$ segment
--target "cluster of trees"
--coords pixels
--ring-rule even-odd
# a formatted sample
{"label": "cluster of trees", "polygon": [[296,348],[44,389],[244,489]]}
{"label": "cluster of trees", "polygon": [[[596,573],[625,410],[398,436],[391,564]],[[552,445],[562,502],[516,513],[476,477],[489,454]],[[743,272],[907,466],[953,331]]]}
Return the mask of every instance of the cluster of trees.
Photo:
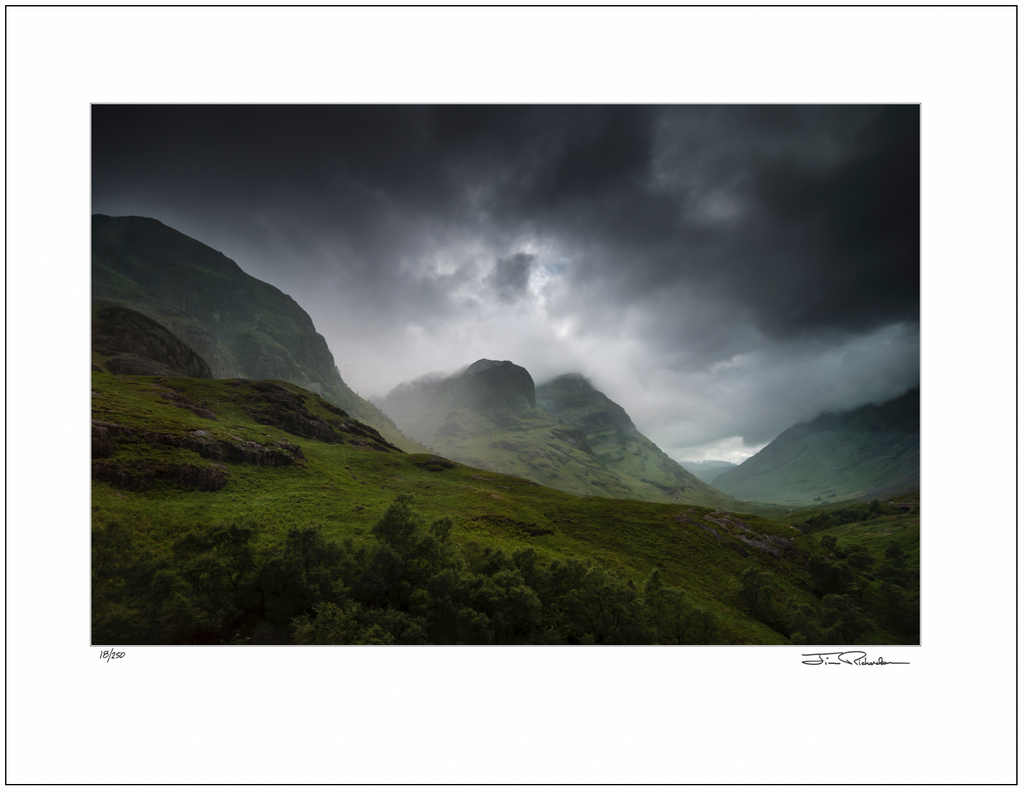
{"label": "cluster of trees", "polygon": [[749,568],[742,573],[738,596],[747,613],[788,637],[793,644],[845,644],[872,637],[878,640],[914,644],[919,643],[919,572],[898,542],[894,541],[887,546],[884,559],[879,561],[863,546],[854,544],[840,548],[832,535],[824,535],[820,542],[824,553],[811,555],[806,565],[814,598],[796,601],[780,600],[773,574],[757,568]]}
{"label": "cluster of trees", "polygon": [[805,519],[794,521],[792,525],[806,534],[819,532],[845,524],[870,520],[890,512],[888,505],[884,505],[876,498],[869,504],[860,504],[824,512],[819,512]]}
{"label": "cluster of trees", "polygon": [[458,644],[463,643],[713,643],[718,635],[715,614],[691,602],[682,590],[666,585],[656,569],[641,586],[606,569],[572,558],[542,565],[535,550],[487,548],[470,563],[451,537],[452,519],[444,518],[427,523],[414,512],[409,495],[398,498],[374,527],[370,541],[329,542],[318,527],[289,531],[282,552],[257,551],[257,530],[233,525],[191,532],[176,541],[171,552],[162,556],[136,548],[133,532],[115,524],[93,530],[93,642],[116,644],[158,644],[232,642],[333,644],[348,643]]}

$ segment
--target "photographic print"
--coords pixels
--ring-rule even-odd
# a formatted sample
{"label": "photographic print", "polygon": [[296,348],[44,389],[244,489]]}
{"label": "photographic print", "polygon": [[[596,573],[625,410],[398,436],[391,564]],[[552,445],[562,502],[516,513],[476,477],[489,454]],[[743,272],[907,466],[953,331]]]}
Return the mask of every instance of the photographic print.
{"label": "photographic print", "polygon": [[583,105],[204,105],[94,104],[91,110],[91,438],[91,640],[94,645],[470,644],[917,645],[920,641],[920,108],[916,105]]}

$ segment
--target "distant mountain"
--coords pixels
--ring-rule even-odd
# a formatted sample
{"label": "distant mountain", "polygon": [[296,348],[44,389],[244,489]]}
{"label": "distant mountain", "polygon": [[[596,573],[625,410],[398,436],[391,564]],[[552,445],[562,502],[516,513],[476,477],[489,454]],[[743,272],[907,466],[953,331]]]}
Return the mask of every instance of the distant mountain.
{"label": "distant mountain", "polygon": [[[380,405],[406,434],[452,460],[501,473],[516,475],[553,488],[576,494],[666,502],[679,501],[707,506],[737,505],[733,500],[683,474],[682,481],[663,480],[662,488],[607,465],[583,429],[567,424],[539,407],[534,381],[526,369],[511,362],[482,360],[448,377],[427,376],[394,388]],[[611,444],[600,434],[594,435],[604,454]],[[655,452],[648,450],[652,472],[656,469]]]}
{"label": "distant mountain", "polygon": [[638,430],[624,409],[595,388],[586,378],[579,374],[562,375],[536,388],[537,406],[564,423],[583,432],[594,455],[612,470],[643,482],[674,498],[691,501],[696,497],[710,499],[721,498],[721,494],[672,459]]}
{"label": "distant mountain", "polygon": [[389,442],[409,451],[423,451],[409,442],[377,408],[354,393],[342,379],[324,338],[317,332],[308,314],[293,299],[273,286],[248,275],[228,257],[152,218],[92,216],[92,302],[119,305],[138,311],[163,326],[206,361],[214,378],[279,379],[315,392],[353,417],[379,430]]}
{"label": "distant mountain", "polygon": [[810,422],[794,425],[757,454],[715,479],[715,487],[740,499],[790,504],[807,504],[877,496],[895,491],[917,489],[920,481],[920,391],[916,388],[882,405],[869,405],[847,412],[824,414]]}
{"label": "distant mountain", "polygon": [[680,464],[688,471],[692,473],[699,479],[707,483],[713,483],[716,478],[722,474],[736,467],[737,463],[713,460],[709,461],[705,460],[700,462],[690,461],[682,461]]}

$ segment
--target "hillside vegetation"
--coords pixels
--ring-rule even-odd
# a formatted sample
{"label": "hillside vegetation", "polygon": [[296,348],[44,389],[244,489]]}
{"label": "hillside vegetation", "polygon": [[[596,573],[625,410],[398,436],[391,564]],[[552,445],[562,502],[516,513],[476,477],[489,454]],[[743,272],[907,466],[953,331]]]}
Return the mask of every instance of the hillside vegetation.
{"label": "hillside vegetation", "polygon": [[[822,549],[814,536],[761,518],[702,507],[572,496],[514,476],[464,466],[436,456],[401,452],[374,430],[312,393],[285,382],[112,375],[99,363],[93,374],[93,642],[110,644],[223,642],[576,643],[598,642],[781,643],[791,638],[784,614],[821,609],[807,565]],[[885,625],[873,623],[867,634],[879,642],[900,641]]]}
{"label": "hillside vegetation", "polygon": [[[729,472],[769,503],[803,497],[801,511],[757,501],[740,502],[693,477],[636,430],[626,411],[578,376],[561,377],[537,390],[528,371],[510,362],[481,360],[452,376],[425,378],[392,391],[385,408],[426,447],[402,434],[386,415],[348,390],[307,314],[281,291],[248,276],[226,257],[153,220],[94,216],[92,374],[92,641],[99,644],[204,643],[677,643],[681,644],[910,643],[918,641],[918,496],[820,506],[800,494],[838,472],[858,491],[916,479],[917,396],[792,428],[757,458]],[[774,475],[788,486],[757,490]]]}

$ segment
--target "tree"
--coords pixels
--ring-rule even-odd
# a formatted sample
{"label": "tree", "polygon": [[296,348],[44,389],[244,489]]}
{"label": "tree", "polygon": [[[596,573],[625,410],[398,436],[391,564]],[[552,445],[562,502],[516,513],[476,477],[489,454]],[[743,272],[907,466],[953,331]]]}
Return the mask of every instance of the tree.
{"label": "tree", "polygon": [[777,615],[777,611],[774,599],[774,578],[772,574],[755,567],[749,567],[741,573],[739,595],[740,599],[747,607],[748,613],[769,625],[774,629]]}
{"label": "tree", "polygon": [[860,638],[863,634],[875,627],[874,623],[862,613],[848,596],[842,595],[828,594],[822,600],[821,618],[822,634],[823,643],[836,644],[853,642]]}
{"label": "tree", "polygon": [[853,582],[854,574],[844,562],[833,562],[818,554],[813,554],[808,561],[808,570],[810,574],[812,587],[821,594],[843,594]]}
{"label": "tree", "polygon": [[625,581],[611,572],[592,566],[586,572],[579,586],[559,599],[559,605],[569,619],[571,630],[578,637],[590,635],[595,643],[628,644],[650,643],[651,637],[643,621],[643,602],[631,581]]}
{"label": "tree", "polygon": [[334,603],[323,602],[313,607],[313,614],[299,616],[294,623],[294,638],[297,644],[337,645],[342,644],[395,644],[393,636],[378,625],[363,625],[360,619],[360,608],[355,604],[349,604],[344,607]]}
{"label": "tree", "polygon": [[874,558],[864,546],[858,545],[853,545],[844,549],[845,557],[846,562],[853,568],[859,571],[869,571],[874,564]]}

